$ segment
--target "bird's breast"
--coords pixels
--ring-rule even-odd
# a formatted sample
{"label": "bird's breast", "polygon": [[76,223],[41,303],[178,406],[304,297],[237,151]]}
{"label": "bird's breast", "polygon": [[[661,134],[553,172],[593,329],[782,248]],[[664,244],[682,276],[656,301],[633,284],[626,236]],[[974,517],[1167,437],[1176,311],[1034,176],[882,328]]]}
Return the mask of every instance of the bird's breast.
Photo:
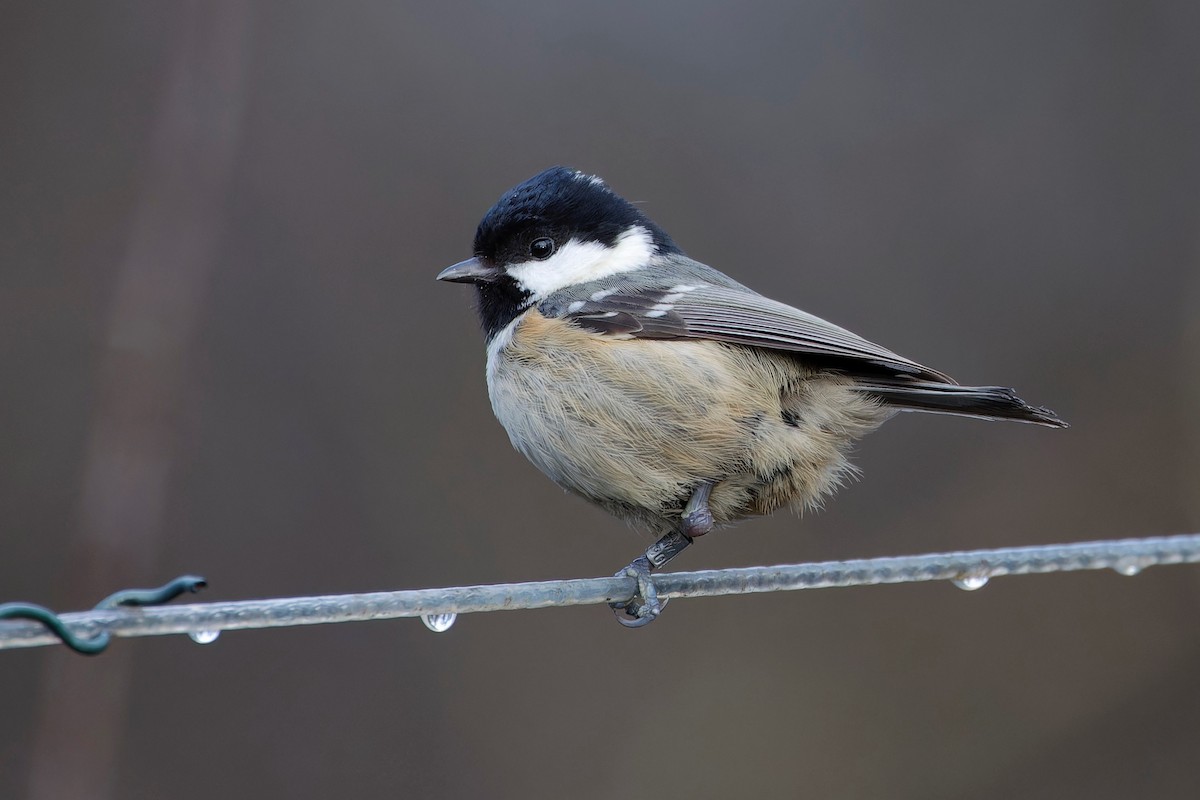
{"label": "bird's breast", "polygon": [[590,333],[564,320],[543,316],[535,307],[493,336],[488,346],[487,379],[492,408],[516,448],[557,483],[634,521],[663,524],[680,510],[699,481],[717,481],[711,503],[717,522],[727,522],[750,513],[766,513],[784,502],[811,502],[845,467],[841,454],[851,437],[842,422],[846,411],[870,412],[838,379],[813,373],[787,355],[704,340],[619,339]]}

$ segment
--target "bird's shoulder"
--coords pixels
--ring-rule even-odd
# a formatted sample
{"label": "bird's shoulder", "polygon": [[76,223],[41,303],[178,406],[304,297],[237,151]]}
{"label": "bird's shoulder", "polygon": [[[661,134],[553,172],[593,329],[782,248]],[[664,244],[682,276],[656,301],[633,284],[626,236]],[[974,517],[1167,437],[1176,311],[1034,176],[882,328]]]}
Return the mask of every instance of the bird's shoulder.
{"label": "bird's shoulder", "polygon": [[567,320],[592,333],[608,336],[647,338],[676,338],[688,336],[686,322],[674,308],[686,295],[718,289],[735,294],[744,293],[749,296],[762,296],[715,269],[680,254],[670,254],[638,270],[566,287],[547,297],[537,305],[537,310],[546,317]]}
{"label": "bird's shoulder", "polygon": [[802,355],[852,373],[882,371],[942,382],[953,382],[948,376],[919,364],[810,313],[762,295],[706,265],[677,254],[639,270],[565,288],[545,298],[536,308],[546,317],[565,320],[592,334],[608,337],[655,339],[705,339]]}

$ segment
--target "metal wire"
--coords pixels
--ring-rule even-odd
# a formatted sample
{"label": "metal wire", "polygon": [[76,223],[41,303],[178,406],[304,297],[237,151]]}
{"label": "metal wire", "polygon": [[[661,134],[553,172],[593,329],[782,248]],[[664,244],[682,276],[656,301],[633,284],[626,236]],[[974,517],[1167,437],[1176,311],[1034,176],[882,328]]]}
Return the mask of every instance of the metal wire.
{"label": "metal wire", "polygon": [[[62,614],[60,619],[80,638],[109,633],[117,638],[187,633],[198,641],[212,641],[218,631],[483,612],[608,603],[630,599],[636,582],[628,576],[524,583],[163,606],[129,609],[103,609]],[[949,580],[966,589],[978,588],[992,578],[1011,575],[1109,568],[1128,576],[1150,566],[1200,562],[1200,533],[1174,536],[921,555],[916,556],[659,574],[654,578],[660,597],[677,598],[926,581]],[[0,622],[0,650],[58,643],[59,639],[36,622]]]}

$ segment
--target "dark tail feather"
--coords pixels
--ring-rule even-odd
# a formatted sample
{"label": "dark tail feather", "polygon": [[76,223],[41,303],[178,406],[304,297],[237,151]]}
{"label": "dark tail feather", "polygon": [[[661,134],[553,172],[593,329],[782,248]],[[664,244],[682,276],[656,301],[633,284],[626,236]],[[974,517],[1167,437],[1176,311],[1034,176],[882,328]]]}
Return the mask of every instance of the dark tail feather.
{"label": "dark tail feather", "polygon": [[1012,389],[992,386],[973,387],[897,378],[893,380],[885,379],[860,379],[855,388],[875,397],[885,404],[904,410],[952,414],[995,420],[1010,420],[1066,429],[1067,424],[1047,408],[1027,405]]}

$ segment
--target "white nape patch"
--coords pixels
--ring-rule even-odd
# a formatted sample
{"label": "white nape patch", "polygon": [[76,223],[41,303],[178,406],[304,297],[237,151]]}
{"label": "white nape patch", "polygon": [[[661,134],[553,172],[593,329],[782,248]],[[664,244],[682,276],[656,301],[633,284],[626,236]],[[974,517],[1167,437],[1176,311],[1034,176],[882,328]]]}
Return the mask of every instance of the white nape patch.
{"label": "white nape patch", "polygon": [[590,296],[591,301],[598,302],[617,292],[617,289],[604,289],[606,290],[601,290],[594,293]]}
{"label": "white nape patch", "polygon": [[526,314],[522,314],[502,328],[487,344],[486,351],[486,379],[490,390],[492,384],[497,361],[500,353],[511,341],[517,325]]}
{"label": "white nape patch", "polygon": [[586,181],[587,182],[594,186],[607,188],[607,184],[599,176],[586,173],[581,170],[574,170],[574,177],[578,180]]}
{"label": "white nape patch", "polygon": [[568,313],[573,313],[578,311],[584,307],[586,301],[574,301],[568,305]]}
{"label": "white nape patch", "polygon": [[654,244],[649,231],[641,226],[633,226],[621,234],[611,247],[597,242],[584,242],[573,238],[564,244],[549,258],[543,261],[530,261],[506,267],[507,273],[538,302],[561,289],[644,268],[654,254]]}

